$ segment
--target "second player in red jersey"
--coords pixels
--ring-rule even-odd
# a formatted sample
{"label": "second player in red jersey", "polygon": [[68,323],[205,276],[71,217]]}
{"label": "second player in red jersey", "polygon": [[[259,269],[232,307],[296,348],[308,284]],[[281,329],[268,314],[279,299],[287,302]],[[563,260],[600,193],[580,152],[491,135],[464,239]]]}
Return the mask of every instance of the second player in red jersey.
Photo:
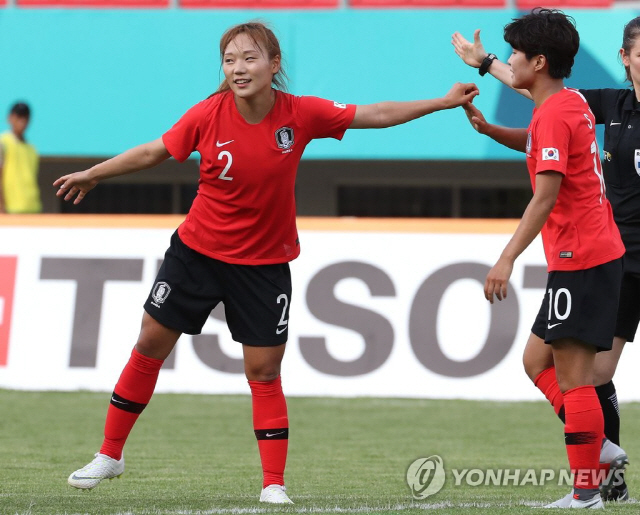
{"label": "second player in red jersey", "polygon": [[534,192],[536,187],[536,174],[552,171],[560,173],[563,177],[555,205],[541,231],[549,271],[587,269],[621,257],[625,252],[606,193],[595,133],[595,119],[585,98],[575,89],[565,88],[551,96],[539,107],[535,107],[528,131],[526,150],[526,160]]}
{"label": "second player in red jersey", "polygon": [[485,297],[491,302],[504,299],[515,260],[541,231],[549,272],[544,297],[526,346],[523,359],[527,374],[552,404],[556,413],[565,422],[565,443],[570,466],[574,474],[574,489],[569,495],[548,505],[549,508],[603,508],[599,487],[602,477],[599,470],[601,451],[611,443],[604,439],[602,409],[593,383],[597,351],[611,349],[615,328],[624,248],[607,199],[595,138],[595,120],[586,101],[579,92],[564,87],[563,79],[569,76],[579,45],[579,37],[571,19],[559,11],[538,8],[507,25],[504,30],[504,38],[514,49],[508,61],[511,87],[528,93],[535,103],[533,118],[527,131],[494,126],[489,129],[481,113],[471,105],[467,106],[468,117],[476,129],[511,148],[525,152],[534,194],[513,236],[487,277],[485,284]]}

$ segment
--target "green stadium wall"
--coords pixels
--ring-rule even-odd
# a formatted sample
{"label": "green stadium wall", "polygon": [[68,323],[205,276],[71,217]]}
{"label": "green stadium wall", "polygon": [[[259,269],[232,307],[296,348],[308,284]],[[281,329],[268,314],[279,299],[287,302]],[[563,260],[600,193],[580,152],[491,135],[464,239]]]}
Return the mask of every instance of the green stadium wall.
{"label": "green stadium wall", "polygon": [[[0,108],[6,111],[14,100],[23,99],[33,105],[33,123],[29,136],[44,156],[109,156],[146,141],[157,138],[175,122],[185,110],[214,91],[222,77],[217,46],[222,32],[230,25],[257,18],[270,22],[280,38],[292,93],[318,96],[348,103],[366,104],[384,100],[407,100],[442,96],[455,81],[478,83],[481,93],[476,102],[491,121],[513,126],[527,125],[532,105],[488,76],[482,78],[458,59],[449,40],[456,29],[471,39],[474,28],[481,28],[485,47],[506,61],[510,49],[502,38],[502,27],[519,13],[514,9],[478,9],[368,10],[341,8],[334,10],[193,10],[29,9],[9,7],[0,10],[0,48],[3,58],[0,85]],[[461,110],[437,113],[407,125],[379,131],[350,131],[341,143],[332,140],[312,142],[304,157],[315,159],[463,159],[517,159],[519,155],[474,133]],[[568,86],[588,88],[625,87],[623,68],[617,56],[624,24],[640,12],[629,9],[566,11],[575,18],[583,42]],[[0,129],[7,127],[2,119]]]}

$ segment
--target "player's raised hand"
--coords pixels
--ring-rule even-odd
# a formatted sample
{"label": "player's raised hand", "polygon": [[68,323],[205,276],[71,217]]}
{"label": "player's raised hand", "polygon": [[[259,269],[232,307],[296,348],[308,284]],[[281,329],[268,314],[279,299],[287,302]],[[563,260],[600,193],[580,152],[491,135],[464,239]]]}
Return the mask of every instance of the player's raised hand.
{"label": "player's raised hand", "polygon": [[462,106],[469,121],[475,130],[481,134],[487,134],[487,132],[489,125],[481,111],[475,107],[471,102]]}
{"label": "player's raised hand", "polygon": [[494,294],[499,301],[501,301],[507,297],[507,288],[513,268],[513,262],[505,258],[501,257],[488,274],[486,279],[484,289],[485,297],[492,305],[494,301]]}
{"label": "player's raised hand", "polygon": [[483,45],[480,39],[480,29],[476,29],[474,32],[474,42],[472,43],[462,36],[459,32],[455,32],[452,36],[452,44],[454,47],[455,53],[468,65],[477,68],[479,68],[483,60],[487,55]]}
{"label": "player's raised hand", "polygon": [[474,83],[455,83],[443,99],[447,109],[462,106],[473,101],[472,100],[480,93],[477,87]]}
{"label": "player's raised hand", "polygon": [[53,187],[58,187],[56,194],[59,197],[64,196],[64,200],[67,201],[71,200],[75,196],[74,204],[79,204],[88,192],[98,184],[97,180],[90,177],[89,170],[86,170],[62,176],[53,183]]}

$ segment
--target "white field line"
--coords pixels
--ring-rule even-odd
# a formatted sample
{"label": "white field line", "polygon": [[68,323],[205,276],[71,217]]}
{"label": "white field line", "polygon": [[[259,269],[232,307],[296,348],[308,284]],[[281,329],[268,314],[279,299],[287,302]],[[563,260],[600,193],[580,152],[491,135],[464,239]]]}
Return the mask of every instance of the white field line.
{"label": "white field line", "polygon": [[[147,510],[132,512],[119,512],[112,515],[246,515],[275,513],[276,508],[282,513],[335,513],[340,514],[416,510],[433,511],[431,510],[453,509],[498,508],[524,506],[533,507],[539,507],[546,503],[539,501],[529,501],[523,500],[516,502],[479,502],[457,503],[446,501],[435,503],[405,503],[393,505],[385,505],[373,506],[365,505],[352,507],[302,506],[275,506],[267,508],[260,507],[252,508],[214,508],[207,510]],[[631,504],[635,505],[640,504],[638,500],[632,499],[624,503],[624,505]],[[91,515],[86,513],[65,513],[60,515]],[[17,513],[14,515],[29,515],[30,512]]]}

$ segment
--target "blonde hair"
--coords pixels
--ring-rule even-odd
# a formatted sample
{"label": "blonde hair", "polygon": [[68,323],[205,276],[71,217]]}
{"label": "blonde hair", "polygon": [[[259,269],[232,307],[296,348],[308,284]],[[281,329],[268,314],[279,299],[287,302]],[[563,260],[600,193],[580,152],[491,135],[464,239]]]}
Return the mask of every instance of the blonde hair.
{"label": "blonde hair", "polygon": [[[222,36],[220,42],[220,57],[222,63],[226,48],[238,35],[245,34],[249,36],[257,48],[266,51],[269,61],[279,56],[281,62],[279,71],[273,75],[272,84],[278,89],[287,91],[286,83],[288,78],[282,64],[282,57],[279,42],[273,31],[264,23],[259,21],[252,21],[231,27]],[[225,79],[219,86],[214,94],[221,93],[229,90],[230,86]]]}

